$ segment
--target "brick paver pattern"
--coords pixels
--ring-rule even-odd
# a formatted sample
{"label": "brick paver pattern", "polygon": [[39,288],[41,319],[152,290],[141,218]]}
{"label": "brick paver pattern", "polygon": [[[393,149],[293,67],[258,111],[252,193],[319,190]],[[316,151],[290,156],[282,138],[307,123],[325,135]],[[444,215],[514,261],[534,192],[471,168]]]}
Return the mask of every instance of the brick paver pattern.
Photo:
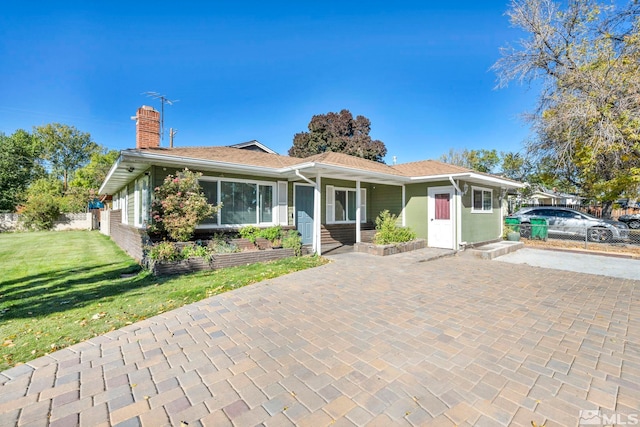
{"label": "brick paver pattern", "polygon": [[335,256],[330,264],[239,289],[151,318],[0,373],[0,426],[181,426],[336,426],[516,425],[577,426],[581,410],[597,410],[624,418],[640,412],[640,282],[487,261],[463,255],[425,261],[426,250],[383,258],[354,253]]}

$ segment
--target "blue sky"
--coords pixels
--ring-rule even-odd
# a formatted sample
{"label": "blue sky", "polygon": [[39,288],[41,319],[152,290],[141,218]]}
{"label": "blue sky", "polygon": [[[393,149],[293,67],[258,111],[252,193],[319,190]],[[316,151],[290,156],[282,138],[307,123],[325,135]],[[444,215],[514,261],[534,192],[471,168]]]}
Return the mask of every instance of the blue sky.
{"label": "blue sky", "polygon": [[366,115],[372,122],[371,136],[387,144],[387,164],[396,156],[399,163],[439,157],[450,149],[496,149],[500,151],[519,151],[530,130],[520,115],[534,107],[537,92],[514,84],[506,89],[494,89],[496,78],[489,68],[499,57],[499,47],[522,36],[508,25],[506,0],[467,1],[365,2],[179,2],[134,0],[98,2],[7,2],[0,17],[0,132],[8,133],[52,122],[66,123],[91,134],[95,141],[113,150],[135,147],[135,122],[130,119],[141,104],[160,108],[159,102],[142,94],[153,90],[179,102],[165,108],[165,128],[177,128],[175,146],[228,145],[255,139],[284,155],[291,146],[294,134],[306,130],[312,115],[348,109],[355,115]]}

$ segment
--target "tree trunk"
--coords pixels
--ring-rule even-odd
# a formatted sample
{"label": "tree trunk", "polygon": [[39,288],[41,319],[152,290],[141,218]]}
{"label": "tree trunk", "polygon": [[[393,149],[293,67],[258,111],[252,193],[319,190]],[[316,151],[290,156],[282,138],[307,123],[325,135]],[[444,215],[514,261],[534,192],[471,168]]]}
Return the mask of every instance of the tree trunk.
{"label": "tree trunk", "polygon": [[613,205],[613,201],[607,201],[602,203],[602,210],[601,217],[607,219],[611,219]]}

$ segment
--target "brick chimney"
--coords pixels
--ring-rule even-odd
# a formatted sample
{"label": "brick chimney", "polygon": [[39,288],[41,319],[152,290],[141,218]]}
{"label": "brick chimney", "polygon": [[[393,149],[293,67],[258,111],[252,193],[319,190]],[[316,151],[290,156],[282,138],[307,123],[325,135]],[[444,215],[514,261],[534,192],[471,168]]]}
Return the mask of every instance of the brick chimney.
{"label": "brick chimney", "polygon": [[155,148],[160,146],[160,113],[150,106],[142,106],[137,111],[136,116],[131,118],[136,120],[136,149]]}

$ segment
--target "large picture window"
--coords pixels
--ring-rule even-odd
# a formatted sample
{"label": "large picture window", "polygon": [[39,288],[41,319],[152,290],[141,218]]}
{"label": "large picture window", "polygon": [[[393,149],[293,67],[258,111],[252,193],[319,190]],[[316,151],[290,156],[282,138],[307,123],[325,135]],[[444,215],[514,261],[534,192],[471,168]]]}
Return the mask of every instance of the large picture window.
{"label": "large picture window", "polygon": [[492,206],[492,197],[493,193],[492,190],[484,188],[474,187],[472,189],[472,213],[491,213],[493,209]]}
{"label": "large picture window", "polygon": [[257,203],[257,185],[248,183],[236,182],[227,182],[223,181],[221,184],[221,201],[223,205],[221,213],[222,224],[226,225],[235,224],[256,224],[258,219],[256,211]]}
{"label": "large picture window", "polygon": [[259,222],[264,223],[269,223],[273,221],[273,186],[269,185],[259,185]]}
{"label": "large picture window", "polygon": [[[218,181],[205,181],[201,180],[199,183],[206,198],[208,203],[214,205],[214,206],[218,205]],[[202,221],[202,224],[209,224],[218,225],[218,214],[216,213]]]}
{"label": "large picture window", "polygon": [[273,224],[275,220],[274,215],[275,189],[276,183],[265,183],[245,181],[216,180],[204,178],[199,181],[205,195],[209,203],[214,205],[223,204],[218,213],[202,222],[203,226],[226,226],[261,225]]}

